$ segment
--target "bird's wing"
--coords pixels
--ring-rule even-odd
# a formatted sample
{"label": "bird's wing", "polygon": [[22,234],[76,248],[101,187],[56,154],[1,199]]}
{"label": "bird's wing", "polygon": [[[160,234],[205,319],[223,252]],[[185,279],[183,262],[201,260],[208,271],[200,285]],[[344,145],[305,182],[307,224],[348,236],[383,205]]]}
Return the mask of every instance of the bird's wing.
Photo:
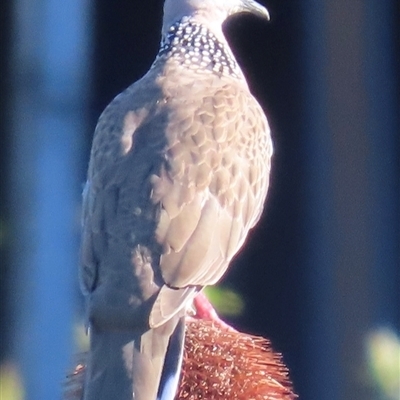
{"label": "bird's wing", "polygon": [[[161,205],[160,217],[156,232],[156,238],[163,248],[160,265],[163,278],[170,287],[179,288],[196,285],[202,286],[215,283],[225,271],[229,262],[242,245],[249,230],[256,222],[261,214],[267,190],[272,146],[269,137],[269,127],[261,107],[248,92],[232,85],[222,85],[211,93],[196,93],[195,87],[191,88],[192,97],[184,96],[185,104],[177,104],[182,98],[177,91],[184,90],[182,85],[162,87],[171,104],[171,112],[167,129],[168,146],[166,160],[158,174],[152,175],[152,201]],[[162,323],[163,317],[171,314],[169,297],[174,292],[168,292],[159,295],[151,316],[155,325]],[[201,88],[207,87],[207,83],[202,82]],[[169,85],[172,79],[169,73]]]}
{"label": "bird's wing", "polygon": [[[80,279],[83,292],[87,294],[94,290],[100,277],[104,282],[108,273],[107,266],[99,275],[99,265],[109,263],[108,252],[111,244],[125,243],[127,251],[133,251],[138,245],[149,242],[154,235],[154,226],[157,222],[157,206],[151,203],[150,198],[151,188],[149,178],[153,171],[159,170],[162,159],[162,151],[166,146],[163,132],[166,118],[161,105],[153,99],[159,99],[161,95],[156,86],[144,77],[114,99],[102,114],[97,125],[93,142],[88,173],[88,179],[83,194],[82,233]],[[158,255],[152,255],[157,259]]]}

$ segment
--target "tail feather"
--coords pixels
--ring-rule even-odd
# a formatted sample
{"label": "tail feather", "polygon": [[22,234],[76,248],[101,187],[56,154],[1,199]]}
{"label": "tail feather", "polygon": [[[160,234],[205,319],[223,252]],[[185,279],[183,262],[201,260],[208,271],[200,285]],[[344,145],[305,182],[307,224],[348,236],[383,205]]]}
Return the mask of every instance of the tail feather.
{"label": "tail feather", "polygon": [[136,334],[121,332],[101,331],[91,327],[91,341],[84,394],[84,400],[174,400],[179,380],[182,361],[185,323],[184,318],[176,316],[158,328],[150,329],[141,334]]}
{"label": "tail feather", "polygon": [[184,317],[181,317],[174,331],[170,337],[169,343],[165,357],[163,369],[158,389],[157,400],[172,400],[175,398],[179,382],[182,364],[184,344],[185,328],[185,322]]}
{"label": "tail feather", "polygon": [[181,361],[183,352],[184,334],[184,317],[176,316],[159,327],[151,329],[140,337],[140,344],[134,347],[132,376],[134,397],[135,400],[173,400],[176,392],[180,374]]}
{"label": "tail feather", "polygon": [[99,331],[92,327],[90,328],[91,342],[91,346],[88,355],[88,363],[86,371],[84,390],[84,400],[112,400],[110,399],[132,400],[132,374],[127,365],[126,359],[130,357],[127,354],[135,341],[135,336],[131,334],[117,332]]}

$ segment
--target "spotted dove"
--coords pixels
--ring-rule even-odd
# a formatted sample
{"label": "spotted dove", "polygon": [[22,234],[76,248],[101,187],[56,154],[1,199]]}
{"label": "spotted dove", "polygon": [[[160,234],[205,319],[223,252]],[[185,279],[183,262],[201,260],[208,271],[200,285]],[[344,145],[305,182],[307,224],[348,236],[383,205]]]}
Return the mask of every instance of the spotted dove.
{"label": "spotted dove", "polygon": [[260,106],[254,98],[222,32],[222,24],[227,17],[238,12],[248,12],[268,18],[268,10],[251,0],[165,0],[160,51],[147,74],[116,97],[101,115],[95,131],[83,204],[82,261],[80,271],[81,286],[86,298],[91,343],[84,398],[88,400],[168,400],[174,398],[180,372],[184,333],[184,318],[188,307],[202,287],[216,283],[225,272],[232,258],[242,246],[249,230],[260,218],[268,186],[272,146],[268,122]]}

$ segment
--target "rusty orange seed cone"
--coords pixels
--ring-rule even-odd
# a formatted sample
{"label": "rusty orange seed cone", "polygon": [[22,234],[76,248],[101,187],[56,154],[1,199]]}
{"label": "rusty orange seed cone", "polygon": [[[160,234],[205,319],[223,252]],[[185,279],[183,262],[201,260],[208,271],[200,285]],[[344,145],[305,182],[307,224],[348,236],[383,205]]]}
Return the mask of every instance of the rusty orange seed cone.
{"label": "rusty orange seed cone", "polygon": [[[269,341],[263,338],[221,328],[210,321],[202,319],[194,319],[187,322],[184,357],[180,385],[176,400],[290,400],[298,398],[293,391],[288,369],[283,363],[281,355],[273,351]],[[74,370],[68,377],[65,393],[65,400],[81,400],[83,393],[84,371],[84,357],[78,361]]]}

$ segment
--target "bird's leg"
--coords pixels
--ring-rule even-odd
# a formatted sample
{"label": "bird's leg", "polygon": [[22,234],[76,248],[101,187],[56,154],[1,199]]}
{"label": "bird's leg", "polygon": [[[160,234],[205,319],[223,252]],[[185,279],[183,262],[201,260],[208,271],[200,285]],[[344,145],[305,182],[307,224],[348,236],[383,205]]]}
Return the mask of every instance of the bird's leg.
{"label": "bird's leg", "polygon": [[224,330],[237,331],[226,323],[220,318],[212,305],[203,292],[200,292],[194,299],[193,303],[196,311],[194,317],[200,319],[204,319],[213,321],[215,325],[219,327]]}

